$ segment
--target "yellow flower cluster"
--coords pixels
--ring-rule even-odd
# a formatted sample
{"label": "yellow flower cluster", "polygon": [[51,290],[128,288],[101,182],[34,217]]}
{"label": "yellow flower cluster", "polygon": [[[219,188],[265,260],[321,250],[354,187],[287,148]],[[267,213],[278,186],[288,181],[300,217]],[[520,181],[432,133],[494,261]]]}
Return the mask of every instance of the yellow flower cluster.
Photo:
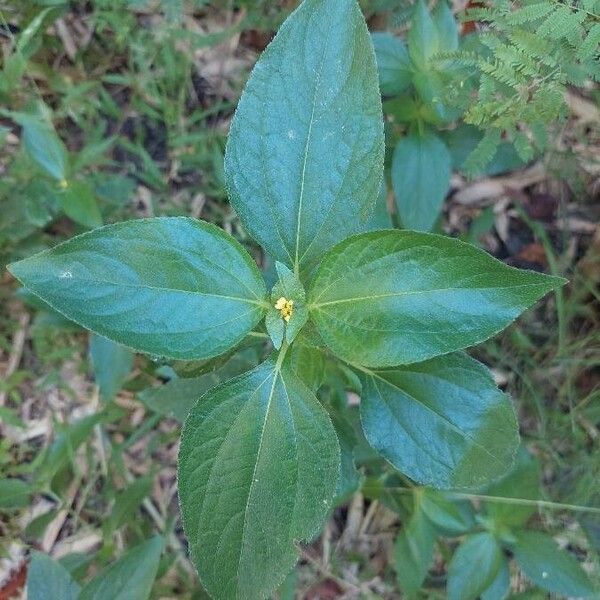
{"label": "yellow flower cluster", "polygon": [[284,297],[280,297],[275,304],[275,308],[280,311],[281,317],[288,323],[292,315],[294,300],[289,300]]}

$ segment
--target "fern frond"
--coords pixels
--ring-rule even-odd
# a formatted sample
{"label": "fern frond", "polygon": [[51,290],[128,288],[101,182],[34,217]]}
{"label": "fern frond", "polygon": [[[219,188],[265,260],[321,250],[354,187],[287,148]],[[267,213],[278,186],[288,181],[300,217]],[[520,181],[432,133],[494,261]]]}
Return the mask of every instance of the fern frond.
{"label": "fern frond", "polygon": [[470,176],[474,176],[482,172],[485,167],[493,158],[496,153],[501,141],[501,132],[497,129],[489,129],[478,143],[474,149],[467,158],[463,166],[463,170]]}

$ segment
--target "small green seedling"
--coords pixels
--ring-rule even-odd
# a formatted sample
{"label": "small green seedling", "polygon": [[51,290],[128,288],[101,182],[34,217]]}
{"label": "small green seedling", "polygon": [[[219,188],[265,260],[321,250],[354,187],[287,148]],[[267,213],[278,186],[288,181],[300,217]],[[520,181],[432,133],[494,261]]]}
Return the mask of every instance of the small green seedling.
{"label": "small green seedling", "polygon": [[395,467],[416,482],[442,488],[474,487],[501,476],[511,467],[519,440],[516,418],[510,399],[496,388],[488,369],[460,351],[498,333],[548,292],[564,284],[563,279],[510,268],[475,247],[447,237],[412,231],[370,229],[368,218],[381,187],[384,151],[383,120],[375,55],[365,21],[355,0],[306,0],[284,24],[255,67],[241,99],[230,132],[225,161],[229,195],[244,227],[274,260],[279,280],[270,294],[255,262],[239,243],[214,225],[189,218],[143,219],[100,227],[9,267],[11,272],[30,290],[69,319],[122,345],[163,358],[208,361],[235,348],[264,321],[275,350],[261,365],[206,392],[192,408],[182,430],[178,477],[181,511],[191,554],[205,588],[214,598],[251,600],[272,594],[298,559],[296,542],[313,538],[319,531],[331,507],[344,459],[331,416],[313,392],[319,386],[306,367],[311,355],[325,355],[349,372],[361,388],[360,420],[368,443]]}

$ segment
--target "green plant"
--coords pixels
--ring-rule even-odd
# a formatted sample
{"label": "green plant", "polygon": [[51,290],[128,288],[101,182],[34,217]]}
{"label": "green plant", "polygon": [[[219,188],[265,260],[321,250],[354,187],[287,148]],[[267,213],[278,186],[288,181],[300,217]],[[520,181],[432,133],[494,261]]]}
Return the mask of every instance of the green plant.
{"label": "green plant", "polygon": [[[100,227],[8,267],[30,291],[70,320],[116,342],[156,357],[188,361],[200,372],[223,364],[222,355],[234,351],[247,337],[270,341],[275,350],[258,367],[208,390],[190,410],[181,437],[178,480],[182,517],[192,556],[207,592],[218,598],[261,598],[275,590],[297,559],[296,541],[311,539],[319,529],[352,470],[343,424],[347,408],[334,392],[348,380],[361,392],[361,420],[366,439],[385,459],[414,481],[442,488],[476,487],[503,475],[510,468],[518,443],[517,423],[510,399],[496,388],[488,369],[460,351],[493,336],[548,292],[563,285],[564,279],[510,268],[475,247],[449,238],[420,232],[392,230],[373,231],[367,219],[381,187],[383,164],[383,121],[374,51],[364,20],[355,0],[306,0],[285,23],[255,67],[232,123],[224,164],[230,197],[245,228],[276,262],[277,280],[270,293],[254,260],[237,241],[212,224],[188,218],[144,219]],[[320,402],[314,393],[327,380],[332,396]],[[264,318],[267,335],[256,329]]]}
{"label": "green plant", "polygon": [[446,492],[422,488],[386,487],[385,480],[379,482],[383,487],[377,491],[377,484],[369,484],[377,496],[381,496],[381,490],[386,488],[391,495],[405,494],[399,501],[407,505],[407,514],[402,514],[404,526],[395,542],[395,564],[399,586],[407,598],[416,597],[425,582],[432,563],[436,539],[446,554],[448,539],[459,539],[459,543],[448,560],[447,593],[448,600],[501,600],[509,595],[510,587],[510,556],[514,557],[516,563],[528,578],[538,587],[561,596],[576,597],[592,597],[594,587],[576,559],[566,550],[559,549],[551,536],[535,530],[529,524],[536,512],[537,501],[543,494],[540,484],[541,469],[538,461],[522,449],[513,469],[501,479],[473,495],[479,502],[477,511],[469,499],[473,496],[464,493]]}

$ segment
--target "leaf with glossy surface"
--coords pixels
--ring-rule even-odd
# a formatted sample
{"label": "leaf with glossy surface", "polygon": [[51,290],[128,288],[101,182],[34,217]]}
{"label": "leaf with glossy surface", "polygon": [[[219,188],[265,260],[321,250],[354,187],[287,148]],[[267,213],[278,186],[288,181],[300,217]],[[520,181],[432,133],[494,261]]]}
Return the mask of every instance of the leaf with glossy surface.
{"label": "leaf with glossy surface", "polygon": [[383,95],[395,95],[403,91],[410,85],[411,81],[412,70],[409,55],[402,41],[398,37],[386,32],[378,32],[372,34],[372,39],[375,51],[379,75],[380,88]]}
{"label": "leaf with glossy surface", "polygon": [[430,230],[436,222],[449,187],[451,170],[451,156],[444,142],[433,132],[426,130],[422,133],[416,132],[410,133],[399,141],[394,151],[391,174],[398,213],[405,228],[426,231]]}
{"label": "leaf with glossy surface", "polygon": [[307,272],[327,249],[360,227],[358,215],[367,217],[378,193],[383,171],[383,123],[374,50],[364,19],[355,0],[305,0],[283,25],[254,68],[238,106],[231,128],[225,159],[226,178],[231,200],[244,226],[272,257],[297,271]]}
{"label": "leaf with glossy surface", "polygon": [[511,467],[519,440],[515,413],[509,398],[497,388],[489,371],[481,364],[464,354],[459,353],[438,357],[426,362],[386,370],[362,372],[363,392],[360,407],[363,428],[368,442],[397,469],[417,482],[441,488],[458,488],[471,487],[501,476]]}
{"label": "leaf with glossy surface", "polygon": [[298,558],[294,541],[309,540],[319,530],[332,503],[340,466],[340,452],[334,429],[327,413],[311,392],[288,367],[270,359],[254,370],[212,390],[200,399],[189,415],[182,434],[178,471],[179,491],[184,526],[192,555],[203,585],[214,598],[251,600],[264,597],[276,589]]}
{"label": "leaf with glossy surface", "polygon": [[164,545],[163,537],[157,536],[128,551],[114,563],[96,575],[82,590],[78,600],[145,600],[149,598],[159,565],[159,561]]}
{"label": "leaf with glossy surface", "polygon": [[595,590],[588,577],[576,559],[565,550],[560,550],[554,540],[549,536],[540,532],[526,531],[520,531],[516,534],[516,541],[512,549],[517,562],[527,577],[540,587],[551,592],[569,597],[586,598],[594,595]]}
{"label": "leaf with glossy surface", "polygon": [[368,366],[391,366],[421,361],[480,343],[499,332],[546,293],[564,284],[564,279],[516,269],[503,264],[482,250],[460,241],[443,236],[409,231],[389,230],[356,235],[339,244],[326,255],[315,275],[308,297],[309,310],[323,341],[342,359]]}
{"label": "leaf with glossy surface", "polygon": [[58,562],[46,555],[38,552],[34,552],[28,569],[27,578],[27,596],[28,600],[78,600],[80,587],[67,570]]}
{"label": "leaf with glossy surface", "polygon": [[219,355],[240,342],[263,316],[266,304],[266,288],[258,268],[241,245],[214,225],[186,218],[143,219],[106,226],[76,237],[49,250],[9,266],[10,271],[28,288],[69,319],[110,339],[141,351],[165,357],[200,360]]}
{"label": "leaf with glossy surface", "polygon": [[503,556],[501,548],[493,535],[488,532],[483,532],[468,536],[455,552],[448,568],[448,579],[447,588],[448,600],[475,600],[493,583],[501,567]]}

